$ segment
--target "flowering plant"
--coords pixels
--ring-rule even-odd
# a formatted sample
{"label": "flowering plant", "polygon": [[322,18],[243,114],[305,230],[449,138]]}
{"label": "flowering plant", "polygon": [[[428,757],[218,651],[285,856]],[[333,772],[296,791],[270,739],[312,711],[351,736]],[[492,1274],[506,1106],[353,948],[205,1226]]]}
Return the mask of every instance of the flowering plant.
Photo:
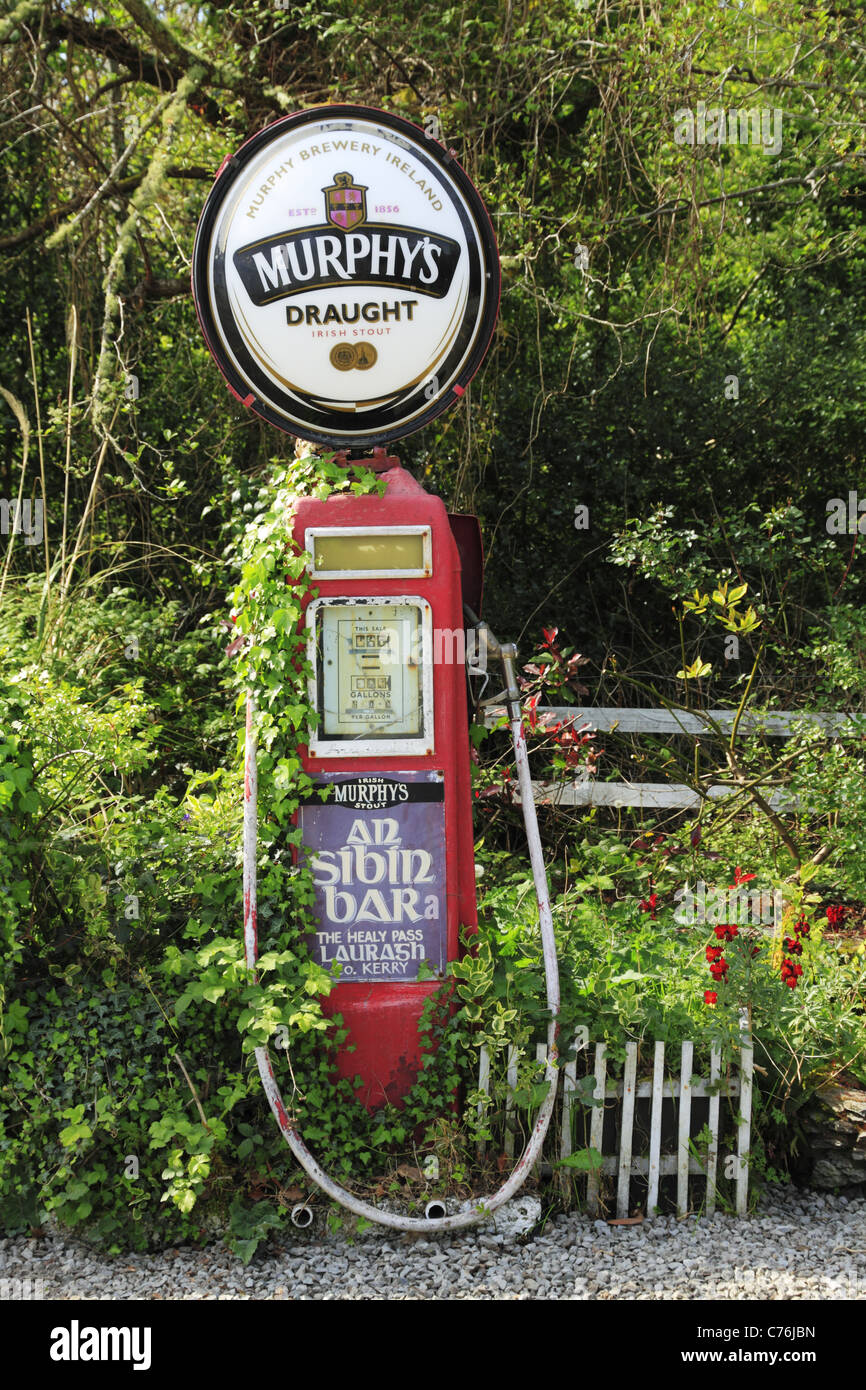
{"label": "flowering plant", "polygon": [[[780,953],[779,971],[781,982],[790,989],[796,988],[803,973],[802,964],[794,958],[803,955],[802,940],[810,936],[810,926],[805,914],[801,911],[793,928],[793,936],[785,934],[782,938],[780,951],[778,945],[773,955],[778,960]],[[706,958],[714,982],[717,986],[727,982],[731,966],[724,956],[724,946],[707,945]],[[713,932],[718,941],[732,943],[739,935],[739,927],[736,923],[714,925]],[[761,954],[760,944],[746,944],[739,952],[748,973],[752,961]],[[734,881],[728,888],[736,888],[756,878],[754,873],[744,873],[738,865],[734,874]],[[705,991],[705,1003],[713,1007],[718,1001],[718,991]]]}
{"label": "flowering plant", "polygon": [[[577,679],[577,669],[589,661],[570,647],[561,647],[558,642],[558,628],[544,628],[542,648],[523,668],[516,679],[523,696],[523,721],[527,739],[534,739],[533,752],[548,753],[549,765],[538,774],[541,780],[553,780],[558,776],[573,776],[577,770],[584,770],[589,777],[595,774],[601,750],[595,747],[594,734],[586,724],[578,725],[574,719],[560,719],[551,714],[539,713],[539,705],[575,704],[577,696],[588,694],[587,688]],[[493,799],[510,803],[514,802],[514,768],[500,760],[493,766],[483,766],[477,751],[473,749],[473,794],[476,801]]]}

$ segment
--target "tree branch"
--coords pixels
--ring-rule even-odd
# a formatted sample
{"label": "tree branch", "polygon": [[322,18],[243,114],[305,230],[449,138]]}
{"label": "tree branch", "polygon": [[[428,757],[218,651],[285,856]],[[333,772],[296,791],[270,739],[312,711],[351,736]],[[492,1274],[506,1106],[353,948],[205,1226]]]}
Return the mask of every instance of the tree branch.
{"label": "tree branch", "polygon": [[59,244],[68,237],[85,218],[88,214],[106,195],[111,186],[116,183],[132,156],[136,148],[146,133],[161,117],[167,105],[174,99],[172,94],[168,94],[159,101],[146,119],[139,124],[136,131],[105,178],[84,206],[71,220],[55,230],[46,244],[49,249]]}
{"label": "tree branch", "polygon": [[157,49],[167,58],[185,70],[195,64],[199,64],[209,71],[214,67],[208,60],[193,53],[182,45],[167,25],[148,9],[143,0],[120,0],[123,7],[134,21],[145,32]]}
{"label": "tree branch", "polygon": [[740,312],[754,289],[769,269],[772,262],[767,262],[750,282],[741,294],[737,301],[731,318],[721,333],[721,341],[725,340],[734,327]]}
{"label": "tree branch", "polygon": [[20,36],[18,32],[19,28],[40,13],[43,7],[43,0],[21,0],[20,4],[0,24],[0,43],[12,42],[19,43]]}
{"label": "tree branch", "polygon": [[801,176],[792,176],[742,189],[738,189],[696,202],[683,198],[670,200],[645,213],[639,213],[621,220],[617,225],[626,225],[630,223],[643,221],[667,214],[674,214],[694,208],[700,208],[735,201],[756,194],[773,191],[787,187],[796,187],[808,186],[815,190],[820,178],[821,182],[829,173],[847,166],[850,161],[842,159],[812,170]]}
{"label": "tree branch", "polygon": [[[0,238],[0,252],[13,249],[36,239],[64,218],[84,206],[94,196],[89,191],[76,196],[17,232]],[[212,181],[214,172],[201,166],[182,167],[172,166],[167,171],[166,177]],[[114,182],[105,191],[105,196],[124,195],[135,191],[146,176],[142,173]]]}
{"label": "tree branch", "polygon": [[68,37],[83,47],[113,59],[134,74],[140,80],[163,91],[176,89],[183,72],[148,54],[116,28],[108,25],[94,25],[73,15],[64,15],[50,32]]}
{"label": "tree branch", "polygon": [[137,310],[142,309],[147,301],[152,300],[177,298],[183,295],[191,294],[191,284],[189,278],[170,277],[165,279],[144,277],[127,295],[122,296],[124,303]]}
{"label": "tree branch", "polygon": [[267,99],[279,109],[284,109],[291,104],[287,94],[267,83],[258,84],[230,63],[215,62],[186,48],[163,20],[150,10],[144,0],[121,0],[121,4],[130,16],[145,32],[160,52],[173,64],[179,64],[183,71],[189,71],[197,65],[204,70],[210,83],[255,100]]}
{"label": "tree branch", "polygon": [[723,77],[728,81],[755,86],[759,88],[785,87],[800,90],[824,91],[846,97],[854,96],[860,98],[866,97],[866,91],[855,89],[851,91],[817,82],[803,82],[779,76],[760,78],[755,76],[751,68],[735,66],[722,72],[695,67],[690,68],[692,73],[712,77]]}

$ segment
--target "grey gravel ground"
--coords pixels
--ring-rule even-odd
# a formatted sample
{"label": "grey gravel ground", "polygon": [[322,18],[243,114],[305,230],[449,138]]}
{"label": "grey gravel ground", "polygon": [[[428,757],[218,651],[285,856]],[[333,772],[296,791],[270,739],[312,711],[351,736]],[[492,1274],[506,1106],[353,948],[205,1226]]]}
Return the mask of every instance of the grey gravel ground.
{"label": "grey gravel ground", "polygon": [[378,1233],[349,1240],[302,1234],[259,1252],[247,1268],[221,1243],[201,1249],[184,1247],[152,1255],[101,1256],[79,1241],[53,1232],[39,1239],[9,1238],[0,1241],[0,1290],[5,1298],[27,1296],[26,1287],[8,1281],[42,1279],[45,1299],[121,1299],[434,1300],[450,1299],[705,1300],[866,1300],[866,1199],[776,1189],[764,1194],[757,1214],[744,1219],[718,1214],[711,1218],[659,1218],[634,1227],[612,1227],[584,1216],[562,1215],[552,1219],[540,1234],[516,1240],[485,1229],[437,1239]]}

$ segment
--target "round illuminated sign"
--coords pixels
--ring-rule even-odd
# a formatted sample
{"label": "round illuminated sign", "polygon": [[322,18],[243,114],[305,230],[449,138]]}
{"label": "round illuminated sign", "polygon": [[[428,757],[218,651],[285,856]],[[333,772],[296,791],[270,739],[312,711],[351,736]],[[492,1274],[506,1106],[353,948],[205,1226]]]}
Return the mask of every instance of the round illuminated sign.
{"label": "round illuminated sign", "polygon": [[448,151],[409,121],[367,108],[336,104],[282,118],[247,141],[219,171],[200,220],[193,253],[193,289],[198,315],[211,352],[234,393],[265,420],[291,433],[336,447],[381,445],[421,428],[459,398],[485,356],[497,314],[500,284],[499,263],[491,225],[476,189]]}

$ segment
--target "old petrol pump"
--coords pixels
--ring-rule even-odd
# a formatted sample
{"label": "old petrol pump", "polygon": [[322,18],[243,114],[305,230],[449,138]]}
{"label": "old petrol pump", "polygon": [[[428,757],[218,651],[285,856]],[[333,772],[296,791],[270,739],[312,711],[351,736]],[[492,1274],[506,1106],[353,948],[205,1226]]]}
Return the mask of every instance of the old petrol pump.
{"label": "old petrol pump", "polygon": [[[406,120],[363,107],[339,105],[296,113],[257,133],[223,163],[202,213],[193,254],[193,291],[207,345],[236,397],[272,425],[341,453],[373,450],[372,466],[384,474],[385,494],[300,501],[291,522],[293,542],[306,553],[315,588],[304,612],[316,728],[302,757],[313,782],[329,794],[311,797],[300,812],[302,836],[316,887],[316,928],[310,949],[338,981],[324,1007],[343,1016],[354,1050],[341,1058],[343,1074],[361,1077],[360,1097],[371,1109],[404,1096],[419,1070],[419,1015],[459,951],[459,928],[476,922],[464,655],[467,606],[479,607],[480,550],[474,518],[452,518],[382,447],[422,427],[463,396],[489,345],[498,309],[500,271],[492,230],[480,197],[450,151]],[[255,1054],[272,1110],[294,1155],[327,1193],[361,1216],[403,1228],[456,1228],[478,1221],[516,1192],[539,1152],[555,1099],[558,978],[548,897],[522,729],[512,647],[500,645],[481,623],[486,654],[502,661],[505,688],[497,698],[508,707],[539,908],[550,1011],[548,1092],[526,1150],[502,1189],[469,1209],[430,1220],[393,1216],[354,1198],[322,1172],[287,1113],[265,1048]],[[257,961],[255,711],[248,707],[244,829],[245,934],[248,964]]]}
{"label": "old petrol pump", "polygon": [[362,1077],[361,1099],[372,1109],[401,1097],[416,1078],[419,1065],[418,1021],[425,1002],[459,953],[458,928],[476,922],[464,653],[465,642],[460,557],[444,505],[397,465],[385,472],[386,492],[382,498],[341,496],[300,503],[294,521],[295,543],[308,553],[318,595],[306,609],[309,660],[313,670],[311,699],[320,721],[303,761],[317,785],[334,784],[328,799],[312,798],[301,811],[302,838],[309,849],[316,890],[318,927],[312,951],[325,968],[340,964],[339,982],[324,1007],[342,1015],[354,1051],[341,1054],[341,1071]]}

